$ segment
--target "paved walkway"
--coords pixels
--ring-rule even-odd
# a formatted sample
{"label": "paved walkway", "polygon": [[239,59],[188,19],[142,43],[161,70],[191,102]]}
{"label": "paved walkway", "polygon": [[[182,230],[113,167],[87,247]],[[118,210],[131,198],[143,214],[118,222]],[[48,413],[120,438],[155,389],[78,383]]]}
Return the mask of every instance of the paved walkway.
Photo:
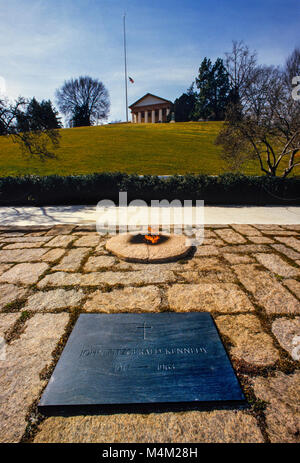
{"label": "paved walkway", "polygon": [[[0,334],[6,341],[0,352],[0,442],[251,442],[300,442],[300,301],[300,225],[220,225],[206,226],[204,244],[198,247],[194,255],[175,263],[144,265],[124,262],[109,254],[105,248],[106,237],[101,237],[89,226],[62,225],[40,229],[36,227],[15,231],[13,225],[7,229],[1,227],[0,240]],[[105,414],[74,416],[44,417],[37,412],[37,403],[50,377],[79,313],[158,312],[163,311],[187,312],[192,311],[209,311],[214,318],[250,406],[248,410],[229,410],[172,412],[144,414]]]}
{"label": "paved walkway", "polygon": [[[37,207],[0,207],[0,226],[7,225],[29,226],[36,225],[40,225],[71,224],[95,224],[97,217],[95,206],[86,206],[76,205],[74,206],[59,206]],[[222,206],[217,207],[211,206],[205,206],[204,211],[204,219],[206,224],[300,224],[300,207],[283,207],[271,206],[267,207],[245,206]],[[192,213],[196,210],[194,207]]]}

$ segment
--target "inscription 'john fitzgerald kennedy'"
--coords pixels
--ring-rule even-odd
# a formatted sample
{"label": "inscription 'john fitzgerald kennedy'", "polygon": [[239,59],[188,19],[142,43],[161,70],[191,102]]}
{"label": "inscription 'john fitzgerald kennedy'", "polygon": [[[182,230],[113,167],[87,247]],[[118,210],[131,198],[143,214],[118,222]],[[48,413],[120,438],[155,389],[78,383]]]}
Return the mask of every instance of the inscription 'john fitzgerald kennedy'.
{"label": "inscription 'john fitzgerald kennedy'", "polygon": [[225,351],[210,313],[165,313],[154,314],[83,314],[79,317],[39,404],[40,411],[48,413],[55,409],[80,406],[116,406],[135,404],[154,404],[202,402],[229,403],[244,403],[245,399],[228,357]]}
{"label": "inscription 'john fitzgerald kennedy'", "polygon": [[133,355],[138,356],[169,355],[182,355],[203,354],[207,354],[207,349],[204,347],[193,346],[189,347],[166,347],[144,348],[130,348],[110,349],[106,349],[101,347],[93,346],[87,347],[83,347],[80,354],[80,357],[95,356],[129,356]]}

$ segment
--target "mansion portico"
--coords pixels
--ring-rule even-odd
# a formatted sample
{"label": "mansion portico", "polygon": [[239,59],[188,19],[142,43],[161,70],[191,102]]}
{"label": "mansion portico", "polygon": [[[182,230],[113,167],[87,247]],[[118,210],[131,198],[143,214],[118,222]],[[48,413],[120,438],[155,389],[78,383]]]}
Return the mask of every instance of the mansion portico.
{"label": "mansion portico", "polygon": [[133,123],[149,123],[166,122],[167,118],[171,111],[173,104],[171,101],[162,98],[149,93],[148,93],[128,107],[131,109]]}

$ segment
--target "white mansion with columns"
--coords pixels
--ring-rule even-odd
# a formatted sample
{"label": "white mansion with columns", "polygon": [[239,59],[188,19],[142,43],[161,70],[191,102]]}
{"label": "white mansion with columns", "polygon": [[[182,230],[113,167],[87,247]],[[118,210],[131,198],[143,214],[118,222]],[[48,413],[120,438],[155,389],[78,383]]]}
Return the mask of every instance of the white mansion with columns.
{"label": "white mansion with columns", "polygon": [[128,107],[131,109],[133,123],[149,123],[166,122],[167,118],[172,108],[173,104],[172,102],[163,98],[148,93]]}

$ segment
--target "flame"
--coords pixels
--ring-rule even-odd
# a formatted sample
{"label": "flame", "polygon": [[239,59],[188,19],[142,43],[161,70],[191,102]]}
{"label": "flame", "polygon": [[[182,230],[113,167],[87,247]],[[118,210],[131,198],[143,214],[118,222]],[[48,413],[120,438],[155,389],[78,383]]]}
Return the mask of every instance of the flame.
{"label": "flame", "polygon": [[149,241],[153,244],[155,244],[159,241],[160,237],[159,235],[152,234],[153,232],[150,226],[148,228],[148,232],[151,234],[145,235],[145,239]]}

